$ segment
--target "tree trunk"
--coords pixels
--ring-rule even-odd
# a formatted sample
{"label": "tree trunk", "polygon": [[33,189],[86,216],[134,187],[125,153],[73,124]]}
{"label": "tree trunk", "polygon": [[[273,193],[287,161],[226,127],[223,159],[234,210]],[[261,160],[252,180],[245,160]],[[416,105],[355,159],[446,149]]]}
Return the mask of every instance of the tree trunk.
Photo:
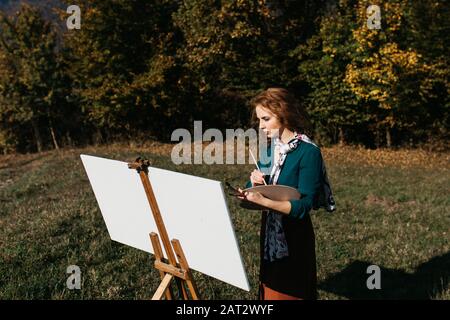
{"label": "tree trunk", "polygon": [[381,145],[380,140],[381,140],[380,137],[380,129],[377,127],[375,130],[375,147],[378,149],[380,146]]}
{"label": "tree trunk", "polygon": [[70,147],[74,146],[73,145],[73,144],[69,131],[66,131],[65,138],[66,136],[66,144]]}
{"label": "tree trunk", "polygon": [[92,139],[93,139],[93,144],[97,146],[99,144],[102,142],[102,136],[101,132],[99,128],[95,128],[97,129],[94,131]]}
{"label": "tree trunk", "polygon": [[339,141],[339,145],[341,146],[345,145],[345,141],[344,132],[342,127],[339,127],[338,136]]}
{"label": "tree trunk", "polygon": [[51,119],[49,119],[49,125],[50,131],[52,138],[53,143],[56,150],[59,150],[59,146],[57,141],[56,138],[56,137],[53,126]]}
{"label": "tree trunk", "polygon": [[392,139],[390,129],[387,125],[385,128],[386,142],[386,144],[388,148],[391,148],[392,144]]}
{"label": "tree trunk", "polygon": [[36,145],[38,153],[42,152],[42,147],[43,145],[41,136],[39,130],[38,125],[35,119],[32,119],[31,122],[33,130]]}

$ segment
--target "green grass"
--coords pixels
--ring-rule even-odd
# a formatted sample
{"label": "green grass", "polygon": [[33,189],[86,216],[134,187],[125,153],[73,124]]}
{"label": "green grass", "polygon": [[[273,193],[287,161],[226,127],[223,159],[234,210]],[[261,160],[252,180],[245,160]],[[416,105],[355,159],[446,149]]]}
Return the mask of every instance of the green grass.
{"label": "green grass", "polygon": [[[0,299],[149,299],[160,281],[149,254],[111,241],[79,157],[81,152],[129,162],[139,155],[151,159],[156,167],[244,185],[253,165],[174,165],[168,156],[148,148],[116,146],[62,151],[12,157],[0,157]],[[361,159],[357,163],[344,157],[332,158],[333,149],[325,157],[339,211],[330,215],[320,211],[312,215],[315,232],[320,299],[450,299],[448,280],[450,267],[449,236],[450,175],[448,166],[418,166],[402,167],[391,165],[375,166]],[[248,293],[201,274],[193,272],[203,299],[256,299],[259,257],[258,250],[259,212],[243,210],[230,198],[229,207],[252,290]],[[66,267],[77,264],[82,270],[82,290],[68,290],[66,286]],[[381,290],[368,290],[366,269],[371,263],[381,267]]]}

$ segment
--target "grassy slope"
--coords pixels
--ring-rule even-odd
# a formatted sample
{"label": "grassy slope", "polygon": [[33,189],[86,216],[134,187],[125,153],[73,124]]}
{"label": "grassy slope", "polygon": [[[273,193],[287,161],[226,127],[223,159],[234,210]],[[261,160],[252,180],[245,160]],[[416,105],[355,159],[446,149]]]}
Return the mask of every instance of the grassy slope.
{"label": "grassy slope", "polygon": [[[21,156],[0,156],[0,299],[148,299],[159,284],[159,275],[151,265],[152,260],[148,254],[111,241],[79,157],[83,153],[127,161],[141,155],[153,160],[154,166],[243,185],[253,165],[191,165],[175,166],[170,160],[170,146],[154,145],[146,148],[119,146],[80,149]],[[449,299],[448,276],[450,268],[448,208],[450,204],[448,193],[450,189],[449,154],[431,154],[420,151],[370,151],[352,148],[323,149],[339,210],[333,215],[319,213],[312,215],[315,227],[320,299],[396,298]],[[229,205],[252,290],[248,293],[198,273],[194,274],[203,299],[255,299],[257,292],[259,212],[242,210],[230,199]],[[78,265],[82,272],[82,290],[71,291],[66,288],[66,267],[73,264]],[[367,266],[375,263],[381,267],[381,290],[370,291],[366,288]]]}

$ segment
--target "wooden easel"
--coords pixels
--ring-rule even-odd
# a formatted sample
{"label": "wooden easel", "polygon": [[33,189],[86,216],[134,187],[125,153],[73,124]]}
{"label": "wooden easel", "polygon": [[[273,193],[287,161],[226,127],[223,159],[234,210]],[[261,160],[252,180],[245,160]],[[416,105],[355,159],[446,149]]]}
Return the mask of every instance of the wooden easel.
{"label": "wooden easel", "polygon": [[167,263],[162,250],[158,234],[154,232],[150,233],[150,237],[155,257],[155,268],[158,269],[161,277],[161,282],[151,300],[160,300],[164,294],[166,299],[170,300],[174,298],[173,292],[170,286],[173,278],[175,279],[178,289],[179,294],[182,295],[181,299],[188,300],[189,298],[186,285],[193,300],[200,300],[198,292],[189,268],[189,266],[181,246],[179,240],[175,239],[170,240],[166,229],[148,176],[148,168],[150,164],[149,160],[144,160],[139,157],[132,163],[128,163],[128,168],[137,170],[140,176],[144,189],[148,199],[155,222],[165,250],[168,256]]}

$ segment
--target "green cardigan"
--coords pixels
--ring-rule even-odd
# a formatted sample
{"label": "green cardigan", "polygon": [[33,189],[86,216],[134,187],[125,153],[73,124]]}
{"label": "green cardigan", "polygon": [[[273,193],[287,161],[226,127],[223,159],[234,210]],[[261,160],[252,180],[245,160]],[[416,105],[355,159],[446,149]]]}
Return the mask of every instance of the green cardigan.
{"label": "green cardigan", "polygon": [[[322,183],[322,156],[319,148],[312,144],[301,141],[297,148],[291,152],[287,154],[285,162],[279,176],[277,184],[289,186],[296,188],[301,193],[301,200],[290,200],[291,206],[289,217],[301,219],[311,210],[315,201],[317,201]],[[263,172],[270,172],[271,163],[263,164],[257,162]],[[268,154],[270,159],[273,159],[270,144],[268,147]],[[246,188],[251,187],[251,182],[247,181]],[[267,183],[269,176],[265,175]],[[263,168],[267,168],[265,171]]]}
{"label": "green cardigan", "polygon": [[[290,200],[291,208],[289,215],[282,215],[282,223],[289,250],[289,256],[279,260],[271,262],[264,260],[264,246],[267,215],[261,214],[260,245],[260,282],[274,290],[297,297],[305,299],[317,299],[317,280],[315,250],[315,237],[309,213],[319,196],[319,192],[323,182],[322,167],[322,156],[319,148],[309,143],[301,141],[297,148],[288,154],[280,174],[277,184],[290,186],[298,189],[301,195],[301,200]],[[271,164],[259,164],[262,171],[267,172]],[[269,159],[273,159],[269,147],[268,152]],[[249,180],[247,187],[252,186]],[[268,182],[268,175],[265,182]]]}

